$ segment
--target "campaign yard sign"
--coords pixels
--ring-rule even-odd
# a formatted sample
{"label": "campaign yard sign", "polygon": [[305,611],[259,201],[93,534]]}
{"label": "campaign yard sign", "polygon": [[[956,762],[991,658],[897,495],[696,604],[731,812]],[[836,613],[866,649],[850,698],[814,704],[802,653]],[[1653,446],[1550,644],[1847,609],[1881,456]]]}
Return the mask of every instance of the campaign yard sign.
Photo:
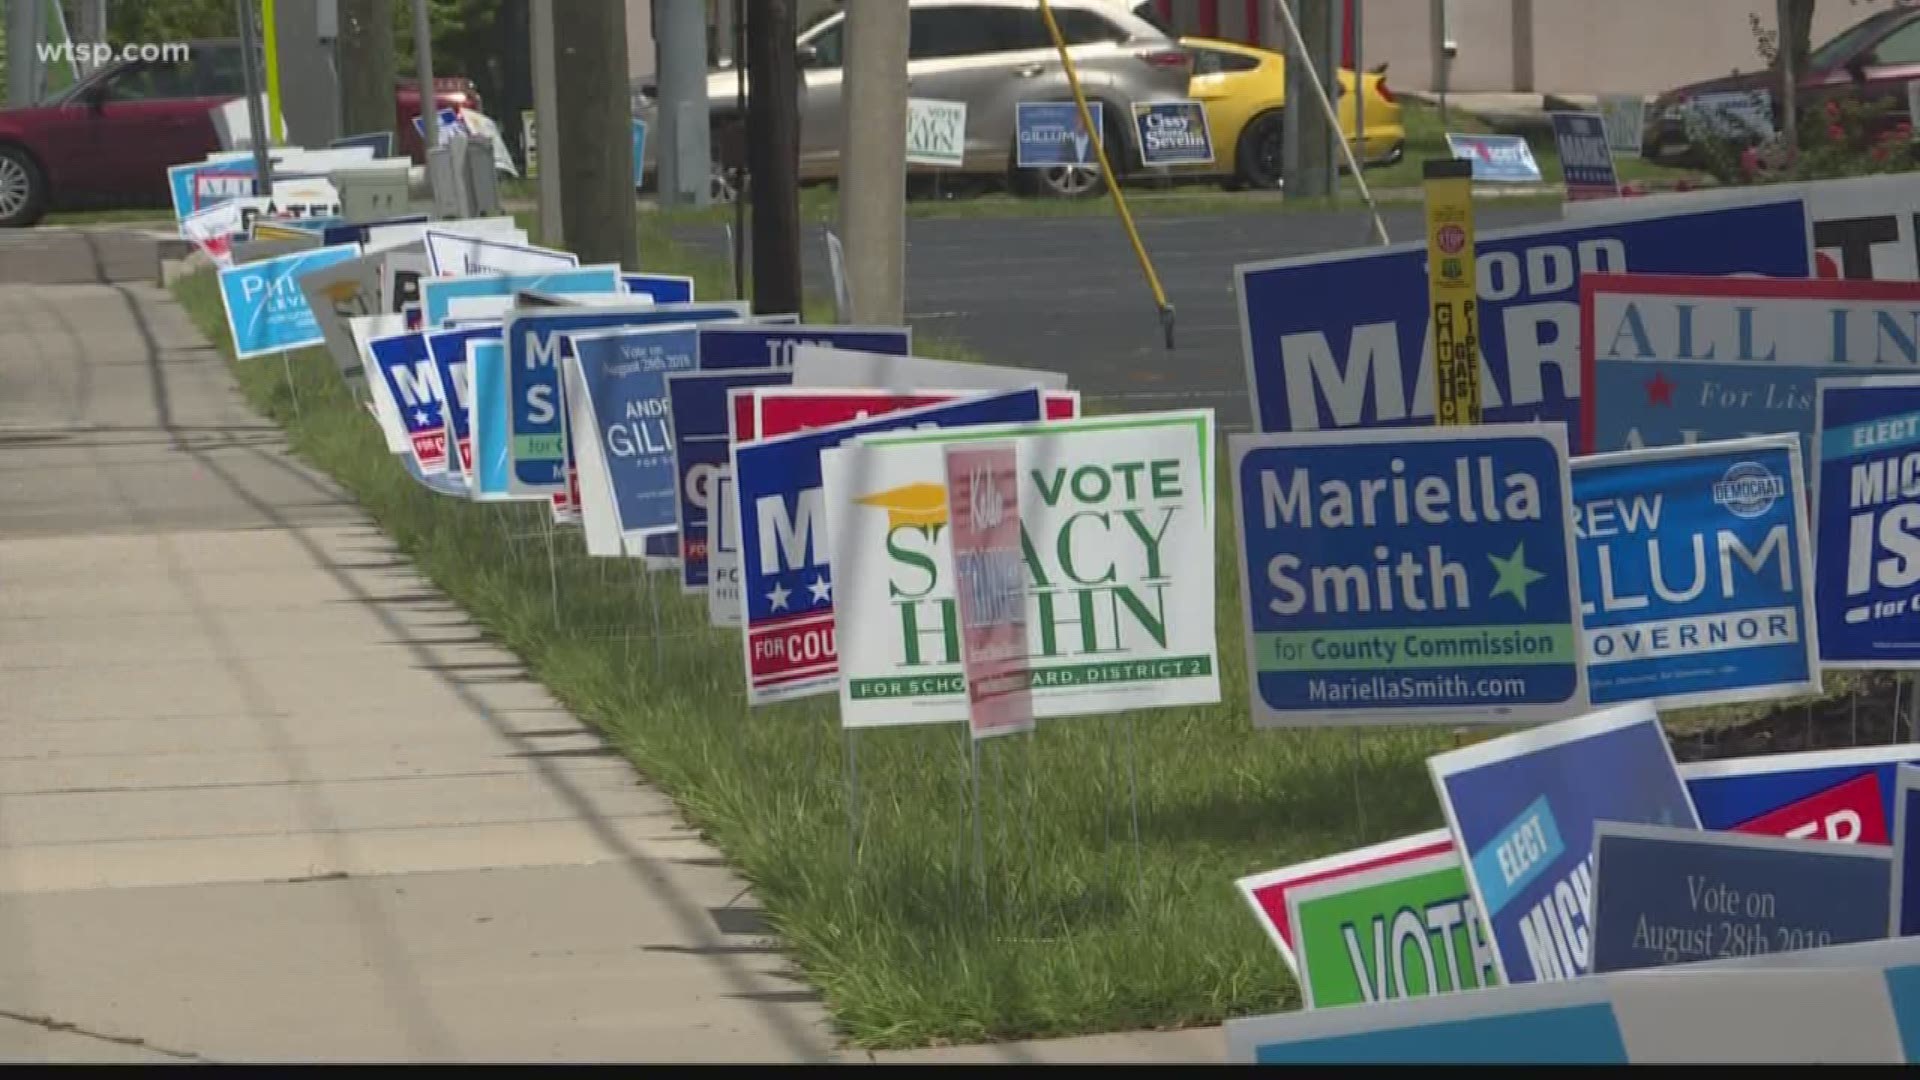
{"label": "campaign yard sign", "polygon": [[1214,155],[1208,118],[1202,103],[1194,100],[1134,103],[1132,110],[1143,164],[1148,167],[1159,167],[1212,163]]}
{"label": "campaign yard sign", "polygon": [[431,226],[422,234],[430,272],[435,276],[452,276],[497,273],[526,273],[574,268],[579,265],[578,256],[570,252],[524,244],[507,242],[486,236],[447,232]]}
{"label": "campaign yard sign", "polygon": [[1920,857],[1913,849],[1920,844],[1920,769],[1902,764],[1897,771],[1888,936],[1903,937],[1920,934]]}
{"label": "campaign yard sign", "polygon": [[1578,632],[1575,562],[1564,434],[1552,424],[1507,425],[1232,437],[1230,441],[1240,552],[1253,718],[1258,726],[1432,722],[1510,723],[1575,716],[1588,704]]}
{"label": "campaign yard sign", "polygon": [[1636,158],[1642,154],[1645,128],[1645,99],[1640,95],[1600,95],[1598,102],[1610,152]]}
{"label": "campaign yard sign", "polygon": [[967,106],[965,101],[950,101],[908,97],[907,102],[906,163],[936,167],[959,168],[964,164]]}
{"label": "campaign yard sign", "polygon": [[1600,114],[1584,112],[1553,112],[1551,118],[1569,201],[1619,197],[1619,183],[1607,137],[1605,124]]}
{"label": "campaign yard sign", "polygon": [[1818,693],[1821,685],[1812,592],[1813,562],[1798,441],[1788,435],[1605,454],[1576,459],[1573,464],[1574,525],[1579,557],[1585,651],[1591,697],[1596,706],[1643,699],[1670,708]]}
{"label": "campaign yard sign", "polygon": [[1268,1064],[1565,1064],[1913,1062],[1920,1059],[1920,992],[1920,941],[1908,939],[1840,945],[1788,954],[1710,961],[1679,971],[1627,971],[1558,983],[1489,988],[1480,992],[1404,999],[1361,1009],[1312,1010],[1228,1020],[1225,1027],[1229,1061]]}
{"label": "campaign yard sign", "polygon": [[385,385],[397,407],[411,452],[423,475],[434,476],[449,470],[448,449],[444,411],[446,399],[440,373],[434,362],[423,333],[412,331],[371,341],[370,346]]}
{"label": "campaign yard sign", "polygon": [[1081,121],[1077,105],[1072,101],[1021,101],[1016,103],[1016,167],[1021,169],[1098,165],[1098,156],[1092,140],[1104,131],[1103,102],[1089,99],[1087,106],[1096,134],[1091,137]]}
{"label": "campaign yard sign", "polygon": [[[766,367],[715,371],[668,373],[665,377],[678,497],[677,527],[683,592],[697,592],[710,587],[709,554],[711,517],[714,511],[714,482],[729,469],[729,390],[789,384],[792,379],[791,370]],[[732,579],[737,595],[737,565]]]}
{"label": "campaign yard sign", "polygon": [[695,298],[693,280],[690,276],[638,273],[622,273],[621,284],[628,293],[647,297],[657,304],[680,303],[692,302]]}
{"label": "campaign yard sign", "polygon": [[1035,730],[1032,701],[1020,493],[1020,467],[1016,444],[1005,442],[949,444],[944,451],[946,511],[950,532],[969,728],[974,739]]}
{"label": "campaign yard sign", "polygon": [[1454,851],[1452,835],[1445,829],[1437,829],[1332,855],[1238,879],[1234,885],[1290,969],[1298,976],[1300,965],[1296,951],[1296,935],[1289,915],[1289,899],[1294,892],[1312,883],[1348,879],[1367,870]]}
{"label": "campaign yard sign", "polygon": [[1451,157],[1472,162],[1472,179],[1477,182],[1540,183],[1543,176],[1525,137],[1516,135],[1450,133],[1445,134]]}
{"label": "campaign yard sign", "polygon": [[562,295],[580,293],[609,294],[619,290],[619,267],[611,264],[557,270],[510,273],[488,273],[425,279],[420,284],[419,295],[424,326],[438,329],[452,316],[455,300],[482,297],[497,297],[509,301],[517,292],[532,291]]}
{"label": "campaign yard sign", "polygon": [[903,327],[859,326],[786,326],[762,325],[728,325],[701,327],[699,339],[699,368],[706,371],[768,367],[791,367],[796,348],[810,346],[903,356],[911,354],[912,330]]}
{"label": "campaign yard sign", "polygon": [[707,562],[706,591],[710,626],[722,628],[737,628],[741,625],[742,603],[740,588],[738,504],[732,480],[724,465],[712,480],[714,520],[711,545]]}
{"label": "campaign yard sign", "polygon": [[471,414],[468,423],[472,435],[474,467],[473,498],[485,502],[510,501],[527,496],[516,496],[511,489],[511,433],[508,415],[509,387],[504,340],[479,339],[468,345],[468,364],[472,393],[470,398]]}
{"label": "campaign yard sign", "polygon": [[1708,829],[1883,845],[1889,843],[1895,816],[1894,798],[1897,768],[1904,763],[1920,763],[1920,744],[1899,744],[1697,762],[1684,765],[1682,774],[1703,826]]}
{"label": "campaign yard sign", "polygon": [[1724,958],[1762,956],[1886,938],[1893,858],[1888,848],[1602,821],[1594,829],[1591,970],[1604,973]]}
{"label": "campaign yard sign", "polygon": [[468,418],[471,411],[471,373],[468,367],[469,344],[483,340],[498,341],[502,338],[499,324],[471,326],[439,331],[423,332],[428,351],[434,362],[446,400],[446,406],[443,410],[443,423],[449,439],[448,466],[466,475],[473,472],[472,436]]}
{"label": "campaign yard sign", "polygon": [[[1568,423],[1570,447],[1586,447],[1581,425],[1580,282],[1584,274],[1607,271],[1808,276],[1806,206],[1789,196],[1778,201],[1688,212],[1684,207],[1642,217],[1487,231],[1475,237],[1484,416],[1488,423],[1543,420]],[[1424,242],[1236,267],[1241,325],[1256,427],[1262,431],[1308,431],[1329,428],[1420,426],[1433,421],[1435,401]]]}
{"label": "campaign yard sign", "polygon": [[604,328],[649,326],[742,318],[747,306],[739,302],[661,305],[646,303],[601,307],[516,309],[505,314],[504,328],[509,374],[509,419],[512,457],[511,490],[516,494],[553,494],[565,492],[567,452],[557,363],[563,351],[567,335]]}
{"label": "campaign yard sign", "polygon": [[1306,1009],[1364,1004],[1486,987],[1498,982],[1486,929],[1468,892],[1459,855],[1450,847],[1443,852],[1381,865],[1349,875],[1302,885],[1288,896],[1290,923],[1299,935],[1298,981]]}
{"label": "campaign yard sign", "polygon": [[1868,281],[1789,280],[1605,274],[1588,276],[1582,283],[1581,348],[1588,452],[1674,444],[1793,431],[1811,458],[1816,379],[1822,375],[1920,373],[1920,283]]}
{"label": "campaign yard sign", "polygon": [[[735,436],[740,439],[766,438],[959,399],[977,391],[931,389],[913,394],[860,388],[806,388],[770,386],[744,389],[734,396],[736,410],[745,407],[746,424]],[[1072,419],[1080,412],[1078,391],[1044,391],[1042,397],[1044,420]]]}
{"label": "campaign yard sign", "polygon": [[1821,661],[1828,666],[1895,669],[1920,667],[1920,374],[1846,379],[1822,378],[1817,381],[1815,409],[1816,472],[1814,534],[1820,553],[1816,591]]}
{"label": "campaign yard sign", "polygon": [[864,437],[825,456],[826,513],[836,593],[834,615],[842,725],[851,728],[963,721],[968,715],[944,457],[945,448],[985,440],[1010,440],[1023,463],[1019,494],[1033,701],[1036,717],[1051,718],[1215,702],[1220,696],[1214,594],[1213,420],[1209,409],[922,433],[902,431]]}
{"label": "campaign yard sign", "polygon": [[298,283],[301,276],[359,257],[359,246],[341,244],[218,269],[218,284],[237,359],[244,359],[324,343],[325,337]]}
{"label": "campaign yard sign", "polygon": [[688,325],[640,329],[620,328],[571,335],[573,352],[581,370],[586,414],[575,421],[596,433],[601,457],[607,467],[615,519],[625,542],[634,543],[647,536],[676,531],[678,494],[665,379],[669,373],[694,371],[697,360],[697,331]]}
{"label": "campaign yard sign", "polygon": [[730,472],[738,487],[744,651],[750,706],[830,692],[839,678],[834,635],[834,583],[828,559],[827,513],[821,475],[821,453],[859,435],[919,426],[947,427],[1040,420],[1040,392],[1029,389],[977,397],[731,446]]}
{"label": "campaign yard sign", "polygon": [[1061,373],[985,364],[883,354],[801,343],[792,350],[793,386],[800,387],[867,388],[910,394],[930,385],[952,389],[986,390],[1036,386],[1044,390],[1065,390],[1068,378]]}
{"label": "campaign yard sign", "polygon": [[1502,983],[1512,984],[1570,979],[1591,973],[1593,840],[1596,823],[1603,820],[1700,828],[1655,710],[1638,702],[1450,751],[1428,759],[1446,820],[1466,864],[1474,897],[1488,922]]}

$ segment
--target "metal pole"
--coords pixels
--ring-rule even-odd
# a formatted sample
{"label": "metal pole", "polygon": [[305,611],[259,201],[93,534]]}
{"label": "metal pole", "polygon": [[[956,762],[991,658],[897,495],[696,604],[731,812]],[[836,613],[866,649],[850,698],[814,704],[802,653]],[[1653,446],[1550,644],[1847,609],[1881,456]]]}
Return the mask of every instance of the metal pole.
{"label": "metal pole", "polygon": [[255,166],[253,191],[256,196],[270,196],[272,191],[272,171],[255,49],[257,38],[253,0],[236,0],[242,44],[243,85],[248,107],[249,135]]}
{"label": "metal pole", "polygon": [[538,216],[541,244],[556,248],[565,247],[561,205],[560,142],[555,65],[554,19],[553,0],[531,0],[530,19],[532,90],[535,119],[535,151],[538,157],[537,174]]}
{"label": "metal pole", "polygon": [[[1383,246],[1391,242],[1375,201],[1359,169],[1350,146],[1344,139],[1338,141],[1364,201],[1372,215],[1376,236]],[[1285,0],[1273,0],[1273,6],[1278,11],[1292,47],[1299,55],[1305,55],[1307,49]],[[1329,122],[1338,130],[1338,120],[1321,80],[1315,75],[1308,79],[1308,84]]]}
{"label": "metal pole", "polygon": [[839,173],[841,230],[848,254],[847,274],[855,323],[893,325],[904,321],[905,159],[908,40],[908,8],[894,0],[848,0],[844,7],[847,44],[843,76],[843,156]]}
{"label": "metal pole", "polygon": [[23,0],[8,0],[6,15],[6,39],[9,44],[8,61],[7,99],[10,107],[21,108],[33,105],[38,93],[40,64],[37,50],[33,47],[42,37],[40,23],[43,14],[40,3]]}
{"label": "metal pole", "polygon": [[709,130],[710,126],[706,88],[706,26],[703,0],[655,0],[653,8],[658,30],[655,43],[657,62],[657,186],[659,206],[705,206],[709,203],[711,188]]}
{"label": "metal pole", "polygon": [[434,89],[430,14],[427,0],[413,0],[414,45],[419,87],[419,110],[421,119],[424,151],[430,151],[439,144],[439,128],[437,114],[437,96]]}
{"label": "metal pole", "polygon": [[1781,71],[1781,110],[1787,146],[1795,149],[1798,145],[1797,90],[1793,59],[1797,43],[1793,39],[1797,22],[1789,15],[1793,0],[1776,0],[1777,37],[1776,42]]}
{"label": "metal pole", "polygon": [[1350,32],[1352,47],[1355,94],[1355,158],[1359,167],[1364,169],[1367,159],[1365,111],[1367,98],[1363,57],[1363,27],[1362,14],[1363,0],[1352,0]]}
{"label": "metal pole", "polygon": [[748,18],[744,0],[732,0],[733,28],[732,62],[735,70],[735,98],[734,129],[739,171],[734,179],[734,221],[731,239],[735,299],[745,299],[747,225],[746,220],[748,175],[745,154],[747,115],[745,71],[745,54]]}
{"label": "metal pole", "polygon": [[286,139],[282,114],[279,63],[276,0],[261,0],[260,18],[263,49],[262,53],[268,129],[269,138],[277,145]]}

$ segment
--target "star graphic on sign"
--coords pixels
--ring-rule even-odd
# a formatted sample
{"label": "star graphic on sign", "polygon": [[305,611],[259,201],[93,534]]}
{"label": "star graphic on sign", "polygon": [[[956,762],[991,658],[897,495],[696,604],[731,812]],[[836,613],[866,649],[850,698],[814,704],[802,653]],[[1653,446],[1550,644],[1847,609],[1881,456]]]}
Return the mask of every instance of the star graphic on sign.
{"label": "star graphic on sign", "polygon": [[1644,384],[1649,406],[1671,406],[1675,384],[1665,378],[1664,372],[1656,372],[1655,377]]}
{"label": "star graphic on sign", "polygon": [[1517,545],[1512,554],[1504,559],[1489,553],[1488,558],[1495,568],[1497,579],[1488,599],[1500,596],[1503,592],[1512,596],[1523,610],[1527,607],[1527,589],[1534,583],[1543,579],[1545,575],[1526,566],[1524,555],[1524,542]]}
{"label": "star graphic on sign", "polygon": [[413,416],[416,426],[425,426],[428,422],[429,418],[426,412],[421,409],[416,409]]}
{"label": "star graphic on sign", "polygon": [[805,586],[811,593],[811,600],[815,603],[823,603],[829,601],[831,590],[831,582],[822,576]]}
{"label": "star graphic on sign", "polygon": [[771,610],[778,611],[787,608],[790,592],[777,582],[775,588],[766,595],[771,605]]}

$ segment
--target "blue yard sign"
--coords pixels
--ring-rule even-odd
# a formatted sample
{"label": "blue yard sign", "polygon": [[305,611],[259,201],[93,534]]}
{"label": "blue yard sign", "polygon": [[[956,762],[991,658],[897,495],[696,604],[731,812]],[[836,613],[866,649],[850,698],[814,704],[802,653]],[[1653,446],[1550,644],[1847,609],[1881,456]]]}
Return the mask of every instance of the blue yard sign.
{"label": "blue yard sign", "polygon": [[[1571,447],[1580,448],[1580,279],[1587,272],[1632,270],[1696,274],[1752,273],[1804,277],[1811,271],[1806,207],[1798,196],[1777,201],[1585,224],[1559,224],[1484,232],[1476,242],[1485,421],[1544,420],[1568,422]],[[1243,341],[1256,427],[1262,431],[1305,431],[1329,428],[1416,426],[1433,422],[1434,399],[1424,242],[1242,266],[1236,269]]]}
{"label": "blue yard sign", "polygon": [[1897,768],[1904,763],[1920,763],[1920,744],[1899,744],[1798,753],[1781,753],[1689,763],[1681,771],[1704,828],[1846,842],[1888,844],[1895,816],[1894,793]]}
{"label": "blue yard sign", "polygon": [[1891,669],[1920,667],[1920,375],[1817,380],[1815,539],[1819,555],[1816,593],[1822,662],[1828,666]]}
{"label": "blue yard sign", "polygon": [[1594,832],[1591,970],[1597,974],[1727,958],[1771,955],[1887,938],[1892,857],[1888,848],[1602,821]]}
{"label": "blue yard sign", "polygon": [[374,159],[392,158],[393,154],[394,134],[390,131],[379,131],[342,137],[329,142],[328,148],[337,148],[365,147],[372,150]]}
{"label": "blue yard sign", "polygon": [[1503,984],[1569,980],[1591,972],[1594,827],[1603,821],[1699,828],[1699,823],[1655,710],[1638,702],[1443,753],[1428,760],[1446,818],[1467,869],[1470,886],[1486,920]]}
{"label": "blue yard sign", "polygon": [[[1021,101],[1016,104],[1017,167],[1021,169],[1097,165],[1098,155],[1091,137],[1082,123],[1075,101],[1045,102]],[[1102,103],[1092,99],[1087,105],[1096,131],[1104,131]]]}
{"label": "blue yard sign", "polygon": [[915,428],[1038,421],[1042,415],[1041,392],[1030,389],[990,394],[732,446],[731,471],[738,491],[744,655],[750,706],[833,692],[838,683],[829,547],[827,543],[821,452],[864,434]]}
{"label": "blue yard sign", "polygon": [[300,276],[357,258],[361,252],[357,243],[309,250],[220,269],[218,283],[236,357],[242,359],[320,344],[325,337],[299,285]]}
{"label": "blue yard sign", "polygon": [[573,352],[579,363],[590,415],[579,419],[592,425],[608,473],[616,520],[626,540],[676,531],[678,503],[666,384],[669,373],[694,371],[697,363],[698,333],[690,326],[637,329],[626,328],[570,335]]}
{"label": "blue yard sign", "polygon": [[[667,375],[666,382],[679,503],[677,521],[683,592],[700,592],[708,586],[710,519],[713,506],[715,477],[729,467],[729,390],[765,386],[786,386],[792,382],[791,368],[761,367]],[[705,327],[701,336],[705,348]]]}
{"label": "blue yard sign", "polygon": [[1802,437],[1807,460],[1813,459],[1814,385],[1818,377],[1920,372],[1920,335],[1914,328],[1914,311],[1920,307],[1920,283],[1861,280],[1704,279],[1677,275],[1596,274],[1583,281],[1581,349],[1591,452],[1792,431]]}
{"label": "blue yard sign", "polygon": [[1554,112],[1551,116],[1568,198],[1574,200],[1618,197],[1619,185],[1603,119],[1598,113]]}
{"label": "blue yard sign", "polygon": [[1247,637],[1253,716],[1258,725],[1466,722],[1508,723],[1569,717],[1585,710],[1565,441],[1557,425],[1537,424],[1234,437],[1230,441],[1242,558],[1242,598],[1251,623]]}
{"label": "blue yard sign", "polygon": [[472,394],[472,417],[469,424],[473,442],[473,493],[477,501],[508,501],[516,498],[511,491],[510,425],[508,419],[509,391],[503,340],[482,340],[472,342],[469,349],[469,376]]}
{"label": "blue yard sign", "polygon": [[794,348],[805,345],[899,356],[911,355],[912,332],[909,328],[866,326],[773,326],[757,325],[702,327],[700,331],[700,370],[711,371],[770,366],[791,367]]}
{"label": "blue yard sign", "polygon": [[435,364],[423,333],[413,331],[370,341],[369,348],[384,384],[397,407],[412,455],[423,474],[431,476],[449,471],[445,413],[446,397],[440,371]]}
{"label": "blue yard sign", "polygon": [[473,473],[472,438],[468,417],[471,410],[471,380],[468,365],[469,345],[477,341],[500,341],[502,330],[498,324],[490,324],[424,333],[429,353],[433,360],[446,398],[444,425],[449,441],[447,456],[448,467],[464,474]]}
{"label": "blue yard sign", "polygon": [[644,172],[644,151],[647,133],[647,126],[644,120],[633,118],[631,122],[631,154],[633,181],[635,188],[641,187]]}
{"label": "blue yard sign", "polygon": [[1895,814],[1892,842],[1893,863],[1888,937],[1905,937],[1920,934],[1920,853],[1914,849],[1920,846],[1920,768],[1902,764],[1898,769],[1895,787]]}
{"label": "blue yard sign", "polygon": [[1515,135],[1447,133],[1446,140],[1453,158],[1469,160],[1472,164],[1472,180],[1480,182],[1539,183],[1543,176],[1526,139]]}
{"label": "blue yard sign", "polygon": [[612,294],[618,291],[619,267],[611,264],[566,269],[421,278],[419,287],[423,324],[429,328],[440,328],[449,317],[453,300],[478,297],[511,297],[522,291],[535,291],[554,295],[589,294]]}
{"label": "blue yard sign", "polygon": [[1590,456],[1573,462],[1574,508],[1590,693],[1596,705],[1642,700],[1673,708],[1818,693],[1820,684],[1812,601],[1813,558],[1806,521],[1805,488],[1797,438],[1790,435]]}
{"label": "blue yard sign", "polygon": [[423,225],[431,219],[427,214],[416,214],[363,222],[346,222],[328,226],[323,233],[323,243],[327,245],[350,243],[366,244],[374,230],[391,227],[411,225]]}
{"label": "blue yard sign", "polygon": [[657,304],[692,302],[695,298],[693,279],[687,276],[637,273],[622,273],[621,282],[626,292],[647,296]]}
{"label": "blue yard sign", "polygon": [[744,302],[676,305],[633,304],[620,306],[546,308],[510,311],[503,320],[509,382],[509,444],[512,463],[510,490],[517,495],[551,495],[567,490],[567,452],[558,364],[567,334],[600,329],[736,319],[747,314]]}
{"label": "blue yard sign", "polygon": [[1143,165],[1154,167],[1212,163],[1214,155],[1207,115],[1203,104],[1197,100],[1134,103],[1133,113]]}

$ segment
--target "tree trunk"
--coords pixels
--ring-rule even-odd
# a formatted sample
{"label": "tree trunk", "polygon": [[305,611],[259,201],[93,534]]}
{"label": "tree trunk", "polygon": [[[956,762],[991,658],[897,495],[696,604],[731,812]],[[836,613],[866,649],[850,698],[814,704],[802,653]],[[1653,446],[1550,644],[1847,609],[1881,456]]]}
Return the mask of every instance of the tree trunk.
{"label": "tree trunk", "polygon": [[627,71],[625,8],[624,0],[568,0],[554,5],[556,92],[559,119],[561,206],[564,235],[583,264],[616,263],[629,268],[638,267],[630,101]]}

